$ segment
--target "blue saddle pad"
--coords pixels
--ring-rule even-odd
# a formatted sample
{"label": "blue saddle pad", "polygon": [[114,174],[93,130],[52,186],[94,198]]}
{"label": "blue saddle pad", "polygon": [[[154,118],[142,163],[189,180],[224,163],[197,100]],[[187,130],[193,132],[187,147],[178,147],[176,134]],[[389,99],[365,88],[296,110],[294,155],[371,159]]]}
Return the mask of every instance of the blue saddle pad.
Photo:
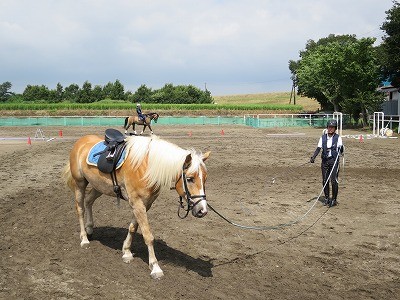
{"label": "blue saddle pad", "polygon": [[[94,155],[102,151],[106,148],[106,144],[105,146],[104,141],[100,141],[91,148],[87,157],[87,160],[86,160],[89,165],[97,166],[98,161],[100,157],[100,154]],[[116,169],[120,168],[124,162],[127,156],[127,149],[125,148],[122,153],[120,158],[116,166]]]}

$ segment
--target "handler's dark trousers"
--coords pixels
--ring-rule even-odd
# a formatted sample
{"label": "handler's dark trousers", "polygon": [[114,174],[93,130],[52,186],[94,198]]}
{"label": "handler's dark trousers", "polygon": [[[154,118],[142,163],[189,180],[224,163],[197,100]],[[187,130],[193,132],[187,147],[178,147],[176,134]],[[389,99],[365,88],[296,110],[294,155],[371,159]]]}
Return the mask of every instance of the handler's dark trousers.
{"label": "handler's dark trousers", "polygon": [[[338,191],[338,186],[339,164],[339,157],[336,161],[336,165],[335,162],[335,158],[331,157],[327,159],[323,159],[321,165],[322,175],[324,190],[325,198],[329,198],[330,191],[330,187],[329,182],[325,185],[325,184],[328,179],[330,174],[331,174],[330,181],[332,185],[332,199],[337,199]],[[332,170],[332,175],[331,173]]]}

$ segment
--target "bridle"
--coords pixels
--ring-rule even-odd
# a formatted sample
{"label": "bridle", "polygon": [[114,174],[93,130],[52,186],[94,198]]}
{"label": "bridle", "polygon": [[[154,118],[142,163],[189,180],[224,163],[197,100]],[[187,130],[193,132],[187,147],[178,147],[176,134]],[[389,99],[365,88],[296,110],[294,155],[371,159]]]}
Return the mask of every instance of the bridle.
{"label": "bridle", "polygon": [[[182,172],[180,177],[177,181],[182,180],[183,184],[183,188],[185,192],[187,204],[186,202],[186,209],[183,201],[183,197],[179,196],[178,216],[182,219],[186,218],[191,210],[199,203],[204,200],[206,200],[206,195],[191,195],[187,185],[187,179],[185,171],[189,168],[184,166],[182,168]],[[183,215],[181,215],[180,212],[181,209],[183,209],[187,212]],[[194,199],[200,199],[195,202],[194,203]]]}
{"label": "bridle", "polygon": [[157,123],[159,115],[157,114],[159,113],[151,113],[147,115],[152,119],[152,121],[153,119],[155,123]]}

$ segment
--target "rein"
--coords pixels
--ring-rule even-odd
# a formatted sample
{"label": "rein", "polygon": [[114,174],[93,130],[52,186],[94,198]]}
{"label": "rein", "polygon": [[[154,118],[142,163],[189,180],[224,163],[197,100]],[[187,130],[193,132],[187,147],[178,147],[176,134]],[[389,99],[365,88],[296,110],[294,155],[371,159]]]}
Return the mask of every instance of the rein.
{"label": "rein", "polygon": [[[206,199],[206,195],[191,195],[187,185],[187,179],[185,171],[185,170],[189,169],[183,166],[182,169],[182,173],[178,181],[182,179],[183,184],[183,188],[185,192],[187,204],[186,202],[186,209],[183,201],[183,197],[179,195],[179,203],[178,210],[177,215],[178,213],[179,218],[183,219],[187,217],[189,213],[197,204]],[[185,209],[183,210],[187,212],[183,215],[181,215],[180,212],[181,209]],[[199,199],[197,198],[201,198],[195,202],[193,202],[193,199]]]}

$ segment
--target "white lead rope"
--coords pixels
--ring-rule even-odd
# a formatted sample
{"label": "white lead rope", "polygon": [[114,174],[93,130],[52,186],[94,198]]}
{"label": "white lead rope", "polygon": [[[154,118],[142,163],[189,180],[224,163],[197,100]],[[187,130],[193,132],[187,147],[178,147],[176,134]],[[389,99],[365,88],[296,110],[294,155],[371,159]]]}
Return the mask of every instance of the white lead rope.
{"label": "white lead rope", "polygon": [[224,220],[230,224],[243,229],[264,230],[274,230],[279,229],[285,227],[291,226],[298,223],[306,217],[311,211],[315,206],[324,191],[325,188],[327,184],[328,184],[337,163],[338,162],[339,154],[338,154],[335,160],[335,162],[329,175],[319,194],[310,208],[303,215],[292,221],[275,225],[267,226],[252,226],[242,225],[234,222],[230,220],[217,211],[209,204],[207,204],[209,208],[213,211]]}

